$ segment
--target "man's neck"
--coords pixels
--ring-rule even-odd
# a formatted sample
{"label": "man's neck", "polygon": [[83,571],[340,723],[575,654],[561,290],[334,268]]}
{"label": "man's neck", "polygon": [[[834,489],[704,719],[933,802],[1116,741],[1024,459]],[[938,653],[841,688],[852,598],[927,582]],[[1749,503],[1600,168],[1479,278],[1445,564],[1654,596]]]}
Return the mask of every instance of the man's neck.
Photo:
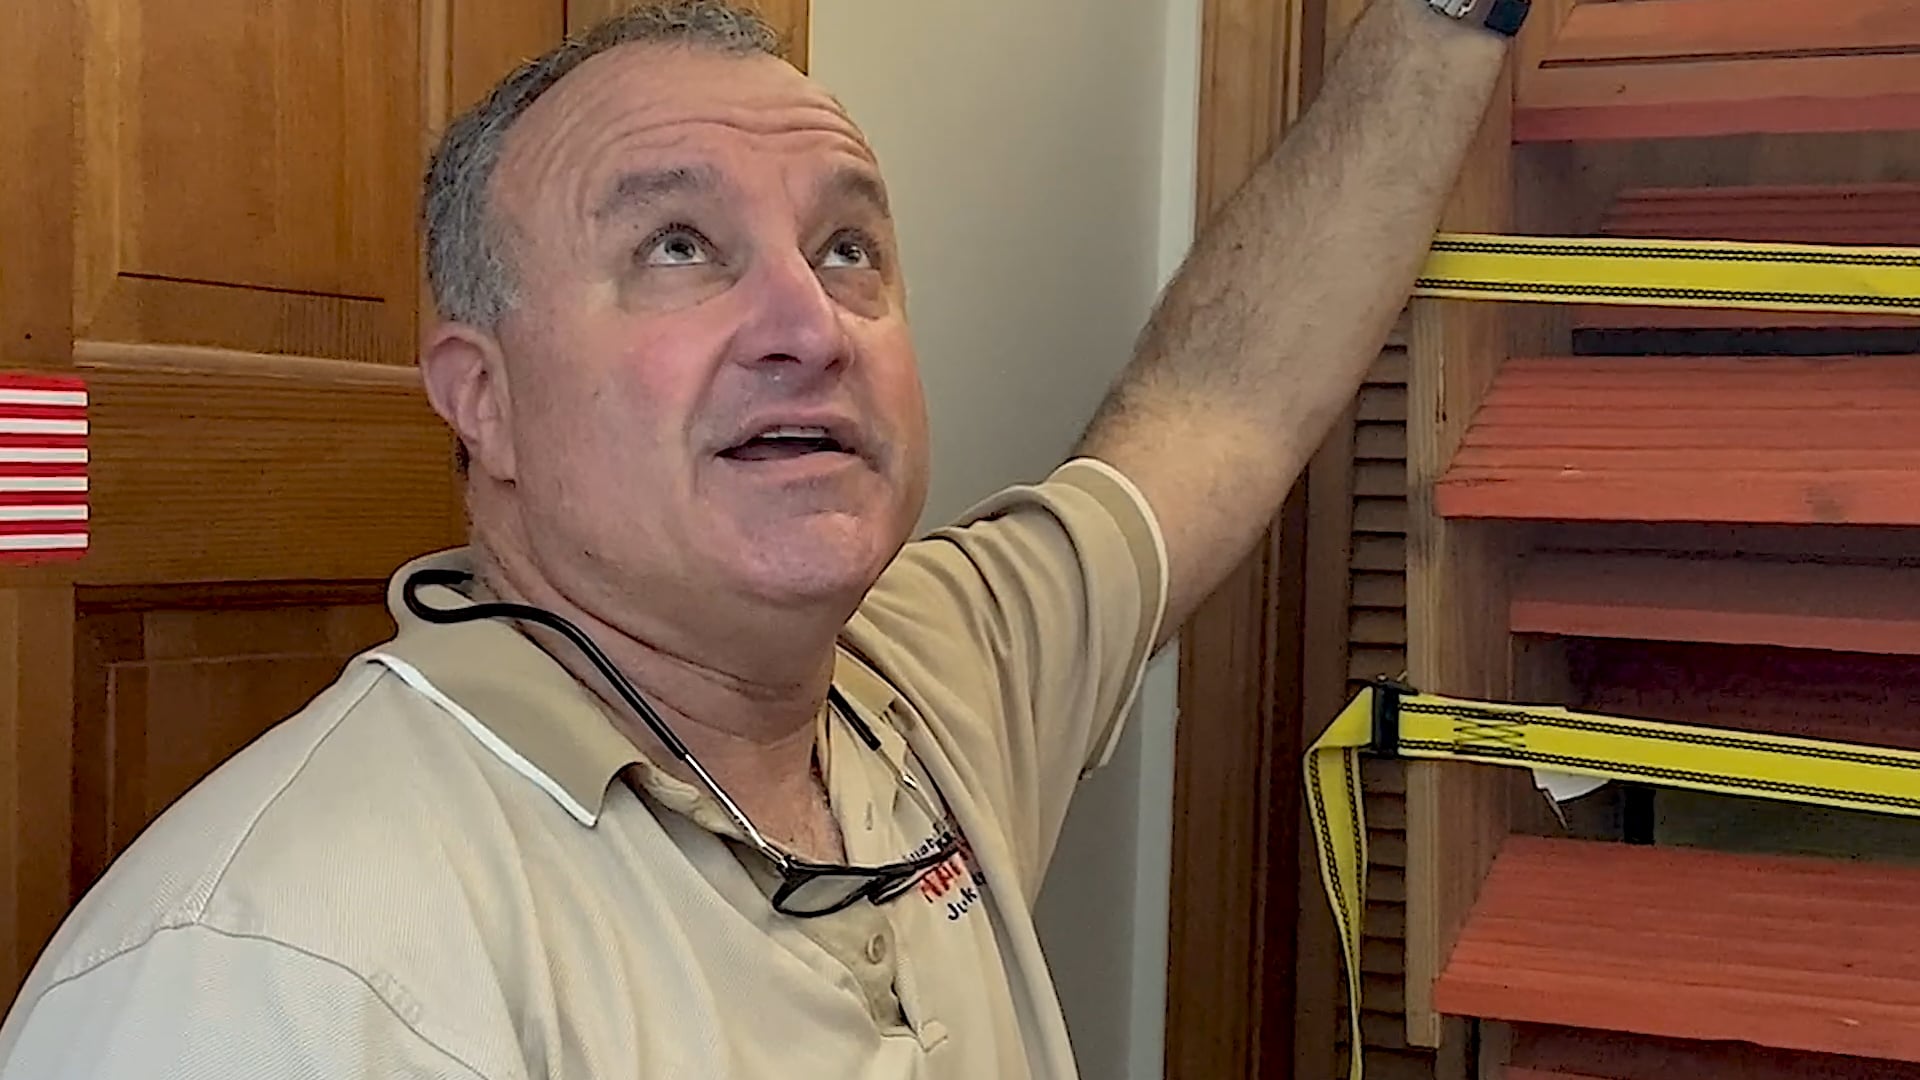
{"label": "man's neck", "polygon": [[[476,586],[500,600],[536,606],[570,621],[597,644],[618,671],[764,834],[812,857],[838,857],[838,836],[828,837],[824,789],[814,772],[816,721],[825,702],[834,666],[834,639],[830,634],[800,650],[801,641],[790,638],[781,655],[753,665],[734,653],[719,651],[704,657],[665,630],[657,636],[613,625],[566,598],[525,562],[477,547]],[[657,766],[687,783],[698,782],[585,655],[552,630],[522,623],[522,631],[608,704],[623,732]]]}

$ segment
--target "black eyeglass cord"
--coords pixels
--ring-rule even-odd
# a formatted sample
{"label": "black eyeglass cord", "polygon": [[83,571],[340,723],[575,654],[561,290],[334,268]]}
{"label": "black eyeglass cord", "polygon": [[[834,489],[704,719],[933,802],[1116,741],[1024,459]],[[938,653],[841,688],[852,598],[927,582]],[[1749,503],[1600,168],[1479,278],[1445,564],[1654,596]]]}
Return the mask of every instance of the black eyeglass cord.
{"label": "black eyeglass cord", "polygon": [[[465,570],[428,567],[413,572],[403,584],[402,599],[408,611],[424,621],[444,626],[496,618],[515,619],[535,624],[558,633],[583,654],[621,698],[676,757],[689,766],[698,768],[690,751],[655,710],[593,640],[566,618],[535,606],[499,601],[478,603],[462,608],[435,608],[426,604],[418,594],[421,588],[438,585],[456,590],[474,577]],[[835,707],[872,751],[879,751],[882,743],[857,712],[846,705],[835,686],[828,693]]]}
{"label": "black eyeglass cord", "polygon": [[[895,768],[897,781],[925,808],[936,832],[936,847],[920,859],[867,867],[821,864],[798,858],[769,841],[725,790],[703,767],[655,710],[590,637],[565,618],[539,607],[509,602],[484,602],[456,608],[434,608],[418,594],[425,587],[443,586],[455,591],[474,576],[461,569],[428,567],[411,573],[401,587],[405,609],[426,623],[448,625],[497,618],[523,621],[555,631],[581,652],[665,746],[708,788],[745,836],[747,842],[775,865],[783,882],[771,899],[775,910],[795,917],[810,918],[830,914],[864,897],[875,902],[897,895],[958,848],[958,835],[947,828],[941,815],[920,796],[917,784],[905,772]],[[862,879],[858,888],[848,889],[838,902],[813,910],[790,902],[791,898],[813,881],[851,875]],[[871,751],[885,756],[880,740],[856,710],[830,684],[828,701]]]}

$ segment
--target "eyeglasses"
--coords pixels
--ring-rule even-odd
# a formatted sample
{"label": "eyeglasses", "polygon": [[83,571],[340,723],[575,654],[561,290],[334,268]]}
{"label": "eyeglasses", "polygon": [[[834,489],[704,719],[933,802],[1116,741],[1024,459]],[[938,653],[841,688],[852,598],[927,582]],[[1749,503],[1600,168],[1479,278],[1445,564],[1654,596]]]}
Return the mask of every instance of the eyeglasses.
{"label": "eyeglasses", "polygon": [[403,585],[403,601],[410,612],[424,621],[444,625],[496,618],[523,620],[554,630],[580,651],[677,759],[701,782],[752,847],[772,864],[781,879],[770,900],[776,912],[807,919],[836,913],[863,899],[876,904],[886,903],[908,891],[928,872],[950,859],[960,848],[960,838],[915,781],[884,753],[877,737],[834,687],[828,691],[833,709],[887,765],[898,784],[924,813],[935,831],[923,855],[874,866],[823,863],[795,856],[768,840],[591,638],[563,617],[540,608],[515,603],[487,602],[456,609],[429,608],[416,594],[421,587],[437,585],[455,588],[473,579],[469,572],[446,568],[423,568],[410,575]]}

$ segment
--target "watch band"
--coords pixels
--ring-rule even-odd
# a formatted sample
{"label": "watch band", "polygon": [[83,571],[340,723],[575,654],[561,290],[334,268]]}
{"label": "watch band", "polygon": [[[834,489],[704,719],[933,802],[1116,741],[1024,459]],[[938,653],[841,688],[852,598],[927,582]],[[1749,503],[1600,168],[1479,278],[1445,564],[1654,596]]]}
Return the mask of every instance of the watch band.
{"label": "watch band", "polygon": [[1492,0],[1487,10],[1484,23],[1489,29],[1509,37],[1517,35],[1530,12],[1530,0]]}
{"label": "watch band", "polygon": [[1462,21],[1476,17],[1490,30],[1508,37],[1516,36],[1530,12],[1530,0],[1425,0],[1430,7],[1448,17]]}

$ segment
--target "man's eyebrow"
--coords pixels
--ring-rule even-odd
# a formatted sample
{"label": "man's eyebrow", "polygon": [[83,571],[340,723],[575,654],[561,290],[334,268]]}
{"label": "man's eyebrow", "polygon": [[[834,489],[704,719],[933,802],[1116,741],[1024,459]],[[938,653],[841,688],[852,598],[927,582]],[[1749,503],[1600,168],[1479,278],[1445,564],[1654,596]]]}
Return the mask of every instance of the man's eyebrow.
{"label": "man's eyebrow", "polygon": [[823,204],[834,202],[867,202],[884,217],[890,217],[890,209],[884,185],[870,169],[849,166],[837,170],[820,185],[819,201]]}
{"label": "man's eyebrow", "polygon": [[667,197],[683,194],[709,192],[720,186],[715,170],[705,166],[682,166],[629,172],[621,175],[592,211],[594,220],[601,221],[616,214],[636,208],[644,208]]}

